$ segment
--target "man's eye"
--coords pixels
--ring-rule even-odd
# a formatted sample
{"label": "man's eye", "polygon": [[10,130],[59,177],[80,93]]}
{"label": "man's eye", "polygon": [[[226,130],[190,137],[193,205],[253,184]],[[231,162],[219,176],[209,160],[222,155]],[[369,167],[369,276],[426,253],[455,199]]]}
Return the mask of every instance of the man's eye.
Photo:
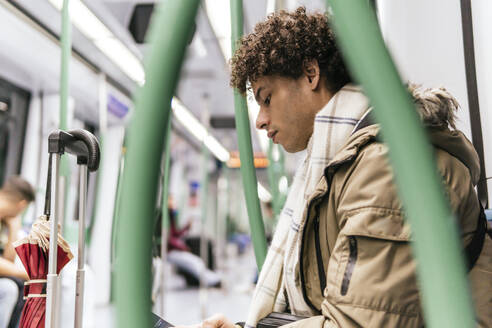
{"label": "man's eye", "polygon": [[265,102],[264,100],[265,105],[269,105],[271,100],[271,96],[269,95],[265,100]]}

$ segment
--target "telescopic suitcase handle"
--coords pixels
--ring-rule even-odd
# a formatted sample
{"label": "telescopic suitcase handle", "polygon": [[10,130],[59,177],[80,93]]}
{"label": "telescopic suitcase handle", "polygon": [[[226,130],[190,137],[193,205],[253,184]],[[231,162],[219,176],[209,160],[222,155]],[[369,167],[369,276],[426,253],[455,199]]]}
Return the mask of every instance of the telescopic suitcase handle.
{"label": "telescopic suitcase handle", "polygon": [[48,140],[48,150],[50,154],[56,153],[57,154],[69,153],[77,156],[77,163],[80,164],[86,165],[91,172],[98,170],[100,159],[100,152],[99,143],[96,137],[91,133],[82,129],[73,129],[75,130],[65,131],[60,130],[50,133]]}

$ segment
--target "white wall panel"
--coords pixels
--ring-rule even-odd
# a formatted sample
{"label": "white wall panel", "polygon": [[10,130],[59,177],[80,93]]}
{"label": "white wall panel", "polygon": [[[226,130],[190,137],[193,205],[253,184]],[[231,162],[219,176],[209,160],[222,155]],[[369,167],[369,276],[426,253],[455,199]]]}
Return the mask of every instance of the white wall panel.
{"label": "white wall panel", "polygon": [[107,132],[104,138],[104,153],[101,160],[98,179],[103,179],[104,183],[100,183],[99,197],[96,210],[91,243],[88,253],[88,258],[89,264],[93,270],[96,278],[95,282],[97,291],[95,303],[100,304],[105,304],[109,303],[110,297],[111,275],[111,239],[114,210],[122,145],[124,136],[124,127],[118,126],[113,126],[108,128]]}
{"label": "white wall panel", "polygon": [[382,32],[392,55],[404,80],[429,86],[444,86],[456,97],[462,108],[458,115],[458,126],[471,140],[471,130],[469,120],[462,33],[460,5],[459,1],[435,0],[415,0],[411,1],[401,0],[384,1],[378,1],[379,16]]}

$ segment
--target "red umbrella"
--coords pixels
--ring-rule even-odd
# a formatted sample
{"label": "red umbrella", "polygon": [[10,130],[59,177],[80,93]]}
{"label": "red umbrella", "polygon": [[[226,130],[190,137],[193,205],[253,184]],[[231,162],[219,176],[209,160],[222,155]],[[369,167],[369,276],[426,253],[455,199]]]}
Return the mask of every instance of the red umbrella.
{"label": "red umbrella", "polygon": [[[47,215],[42,215],[33,225],[30,234],[14,243],[15,249],[23,264],[26,270],[30,280],[25,283],[24,294],[24,298],[27,299],[22,312],[19,328],[45,328],[46,296],[46,281],[48,270],[49,239],[50,225]],[[67,242],[58,233],[57,266],[57,273],[59,273],[62,269],[73,257]]]}

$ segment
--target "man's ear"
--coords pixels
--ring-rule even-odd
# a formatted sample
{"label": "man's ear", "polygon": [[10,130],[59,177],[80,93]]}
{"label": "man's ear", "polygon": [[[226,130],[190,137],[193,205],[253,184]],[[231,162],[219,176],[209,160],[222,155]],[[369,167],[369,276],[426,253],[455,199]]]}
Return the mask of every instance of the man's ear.
{"label": "man's ear", "polygon": [[309,60],[304,60],[303,63],[303,72],[308,83],[309,83],[311,90],[316,90],[320,84],[320,71],[318,63],[316,59],[313,59]]}

